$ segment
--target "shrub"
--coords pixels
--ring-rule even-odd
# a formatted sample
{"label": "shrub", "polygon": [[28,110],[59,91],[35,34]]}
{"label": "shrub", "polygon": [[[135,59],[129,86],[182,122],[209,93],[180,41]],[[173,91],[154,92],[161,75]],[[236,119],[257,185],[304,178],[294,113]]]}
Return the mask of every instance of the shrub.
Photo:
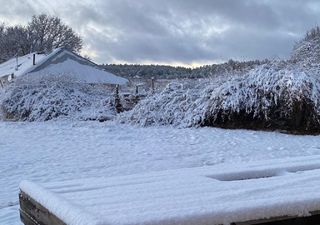
{"label": "shrub", "polygon": [[319,70],[317,67],[310,68],[306,68],[298,64],[294,65],[287,62],[275,62],[266,64],[255,69],[250,72],[245,76],[240,78],[235,78],[223,84],[218,88],[213,91],[201,125],[204,126],[215,126],[229,128],[272,129],[270,130],[278,129],[301,133],[311,133],[320,131],[320,107],[319,103],[320,95],[320,83],[317,75]]}
{"label": "shrub", "polygon": [[112,118],[115,114],[114,106],[113,105],[112,92],[102,87],[97,87],[87,84],[78,83],[65,77],[58,76],[34,77],[29,76],[17,79],[14,83],[9,86],[6,91],[5,97],[2,101],[1,106],[5,119],[19,120],[24,121],[45,121],[57,118],[67,117],[84,120],[107,120]]}

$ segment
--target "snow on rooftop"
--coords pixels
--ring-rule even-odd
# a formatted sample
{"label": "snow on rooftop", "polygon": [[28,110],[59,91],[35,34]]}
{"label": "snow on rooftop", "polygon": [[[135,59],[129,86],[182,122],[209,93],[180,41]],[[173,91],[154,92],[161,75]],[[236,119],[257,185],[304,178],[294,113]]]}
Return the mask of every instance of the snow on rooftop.
{"label": "snow on rooftop", "polygon": [[320,210],[320,156],[293,158],[289,160],[278,160],[258,162],[244,165],[224,165],[196,168],[192,168],[116,177],[97,179],[97,178],[48,183],[40,185],[26,181],[21,182],[20,189],[33,198],[61,219],[71,225],[92,224],[133,224],[183,224],[187,225],[210,224],[228,224],[232,222],[239,222],[283,216],[308,216],[310,212]]}
{"label": "snow on rooftop", "polygon": [[88,83],[99,83],[118,84],[122,85],[127,83],[128,81],[127,79],[114,75],[108,72],[101,69],[96,68],[92,66],[82,64],[76,61],[68,59],[60,63],[52,64],[38,72],[32,72],[27,75],[64,75],[81,82]]}
{"label": "snow on rooftop", "polygon": [[33,66],[33,54],[36,54],[36,63],[46,58],[46,54],[43,54],[31,53],[20,57],[14,58],[11,59],[1,64],[0,65],[0,77],[13,74],[17,77],[18,77],[24,74],[29,68]]}
{"label": "snow on rooftop", "polygon": [[[122,85],[127,83],[128,80],[110,73],[99,68],[93,63],[67,50],[56,48],[51,53],[45,54],[31,53],[21,57],[13,58],[1,64],[0,65],[0,77],[8,75],[14,74],[14,77],[17,77],[25,75],[64,75],[73,79],[75,79],[81,82],[90,83],[99,83],[118,84]],[[35,71],[49,60],[53,58],[56,59],[64,55],[73,56],[75,60],[68,58],[58,63],[51,63],[40,70],[36,72]],[[36,65],[33,65],[33,55],[36,54],[35,60]]]}

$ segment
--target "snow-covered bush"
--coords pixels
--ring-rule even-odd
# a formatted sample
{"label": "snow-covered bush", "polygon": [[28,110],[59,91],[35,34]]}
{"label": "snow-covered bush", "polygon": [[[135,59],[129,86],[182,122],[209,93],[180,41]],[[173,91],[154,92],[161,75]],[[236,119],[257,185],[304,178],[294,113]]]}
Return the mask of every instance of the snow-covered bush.
{"label": "snow-covered bush", "polygon": [[137,124],[142,126],[159,125],[170,125],[184,127],[194,126],[200,123],[202,116],[204,113],[205,106],[209,100],[210,94],[214,88],[219,83],[211,84],[209,80],[205,79],[206,80],[187,80],[183,82],[178,82],[176,81],[169,84],[167,86],[162,92],[152,95],[141,101],[130,111],[123,113],[119,116],[119,121],[126,123]]}
{"label": "snow-covered bush", "polygon": [[320,27],[317,26],[306,33],[305,37],[295,45],[292,54],[291,59],[294,61],[312,63],[320,63]]}
{"label": "snow-covered bush", "polygon": [[1,108],[5,118],[6,119],[26,121],[45,121],[57,118],[66,117],[74,119],[87,120],[107,120],[113,118],[115,114],[113,95],[112,91],[108,90],[103,87],[98,87],[87,84],[78,83],[63,76],[46,76],[42,77],[34,76],[27,76],[19,78],[6,89],[4,98],[1,103]]}
{"label": "snow-covered bush", "polygon": [[299,64],[291,64],[287,62],[275,62],[263,65],[253,70],[243,77],[235,78],[223,84],[212,92],[204,118],[201,124],[203,126],[216,126],[230,128],[272,129],[279,129],[297,132],[320,132],[320,94],[319,67],[305,67]]}
{"label": "snow-covered bush", "polygon": [[132,111],[121,114],[120,121],[124,122],[128,122],[144,126],[153,125],[170,125],[186,127],[195,126],[214,126],[232,128],[269,129],[273,130],[276,129],[286,130],[294,132],[320,132],[320,82],[318,78],[320,69],[318,66],[308,67],[298,64],[292,64],[288,62],[271,62],[254,69],[245,75],[235,76],[221,83],[214,80],[203,82],[199,82],[195,84],[191,82],[181,84],[177,83],[171,84],[162,92],[141,101]]}

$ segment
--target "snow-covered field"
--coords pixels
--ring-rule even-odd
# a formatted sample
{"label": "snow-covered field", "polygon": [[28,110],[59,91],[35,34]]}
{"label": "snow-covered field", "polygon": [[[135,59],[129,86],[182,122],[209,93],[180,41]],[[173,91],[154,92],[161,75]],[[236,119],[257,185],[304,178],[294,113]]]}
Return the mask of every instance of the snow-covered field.
{"label": "snow-covered field", "polygon": [[211,165],[223,163],[232,163],[299,156],[320,155],[320,136],[295,136],[273,132],[264,132],[240,130],[227,130],[212,128],[186,129],[179,129],[167,127],[156,127],[140,128],[127,125],[121,125],[111,122],[106,123],[88,122],[61,122],[29,123],[17,123],[0,122],[0,224],[20,224],[18,212],[18,185],[21,180],[26,179],[37,182],[43,182],[95,177],[106,177],[160,170]]}

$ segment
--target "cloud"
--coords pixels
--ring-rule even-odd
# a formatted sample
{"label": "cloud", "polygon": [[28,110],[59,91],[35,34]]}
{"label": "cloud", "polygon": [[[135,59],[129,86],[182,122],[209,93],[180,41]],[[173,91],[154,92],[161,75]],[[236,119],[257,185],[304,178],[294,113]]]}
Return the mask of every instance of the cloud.
{"label": "cloud", "polygon": [[123,62],[139,63],[147,62],[173,64],[198,64],[204,62],[214,62],[227,60],[231,58],[240,60],[249,59],[260,59],[274,57],[287,57],[291,50],[294,43],[311,27],[319,23],[320,15],[320,3],[315,0],[236,0],[141,0],[136,1],[128,0],[65,1],[59,0],[53,2],[48,0],[38,1],[8,1],[0,0],[2,7],[0,17],[3,21],[23,22],[36,13],[49,13],[60,17],[82,35],[86,44],[85,52],[92,55],[95,60],[100,63]]}

